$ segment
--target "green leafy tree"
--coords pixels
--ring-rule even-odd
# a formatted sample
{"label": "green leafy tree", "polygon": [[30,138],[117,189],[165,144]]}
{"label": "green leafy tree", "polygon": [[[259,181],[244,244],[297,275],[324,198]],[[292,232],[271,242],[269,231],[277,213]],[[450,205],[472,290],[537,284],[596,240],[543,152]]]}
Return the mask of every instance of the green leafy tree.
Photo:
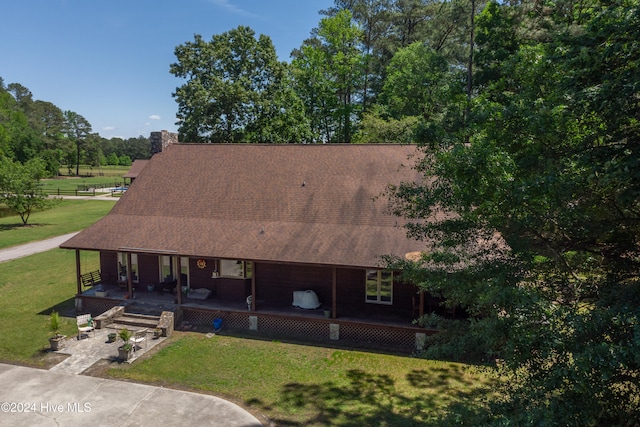
{"label": "green leafy tree", "polygon": [[445,331],[432,339],[428,354],[446,357],[500,359],[499,370],[506,380],[482,417],[484,423],[495,425],[635,425],[640,408],[640,281],[638,275],[640,264],[640,124],[639,82],[631,76],[640,68],[640,6],[635,2],[618,0],[580,15],[584,26],[577,29],[574,22],[550,41],[522,44],[499,62],[500,72],[488,77],[472,103],[470,137],[439,138],[424,146],[426,154],[419,167],[430,179],[397,187],[396,212],[410,218],[431,218],[408,226],[409,234],[432,243],[419,263],[394,260],[404,268],[406,279],[462,308],[471,316],[467,320],[445,323]]}
{"label": "green leafy tree", "polygon": [[107,156],[106,157],[106,163],[109,165],[118,165],[119,163],[119,159],[116,153],[114,152],[113,152]]}
{"label": "green leafy tree", "polygon": [[42,193],[39,183],[41,178],[46,177],[46,169],[44,161],[37,159],[33,159],[24,164],[14,161],[3,156],[0,156],[0,200],[8,207],[18,213],[24,225],[27,225],[30,215],[36,210],[41,210],[50,208],[54,205],[55,201],[47,198],[47,195]]}
{"label": "green leafy tree", "polygon": [[76,150],[75,157],[76,175],[79,175],[79,167],[81,160],[81,156],[82,148],[85,146],[92,129],[90,123],[82,116],[72,111],[64,111],[65,124],[64,131],[67,138],[75,144]]}
{"label": "green leafy tree", "polygon": [[362,32],[352,21],[352,16],[349,10],[341,10],[334,16],[321,19],[316,37],[306,41],[302,48],[294,53],[295,57],[293,62],[294,76],[315,134],[323,142],[351,142],[361,107],[362,97],[364,55],[359,48]]}
{"label": "green leafy tree", "polygon": [[333,140],[338,128],[337,124],[333,117],[334,113],[337,109],[339,100],[335,95],[332,82],[326,68],[325,55],[317,39],[310,39],[301,48],[294,53],[294,58],[291,65],[295,90],[303,102],[305,114],[309,121],[311,136],[309,142],[328,142]]}
{"label": "green leafy tree", "polygon": [[124,154],[118,159],[118,164],[124,166],[131,166],[132,162],[128,155]]}
{"label": "green leafy tree", "polygon": [[[179,131],[183,140],[206,142],[259,142],[263,137],[290,141],[299,135],[281,134],[293,130],[281,124],[294,122],[299,118],[301,104],[296,101],[296,94],[288,89],[286,65],[278,61],[275,49],[269,37],[261,35],[256,39],[254,30],[241,26],[222,34],[215,35],[209,43],[198,34],[193,41],[177,47],[175,51],[178,62],[171,65],[171,73],[179,78],[186,79],[186,83],[176,89],[174,96],[179,105],[178,117],[181,121]],[[265,126],[268,130],[269,135],[256,130]]]}
{"label": "green leafy tree", "polygon": [[450,70],[450,66],[444,57],[420,42],[416,42],[406,47],[397,51],[387,68],[387,78],[383,89],[382,100],[393,117],[398,118],[405,116],[421,116],[425,121],[434,120],[435,116],[442,113],[451,102],[454,95],[460,92],[460,83],[454,81],[455,74]]}
{"label": "green leafy tree", "polygon": [[347,10],[351,12],[354,21],[362,31],[361,44],[360,48],[363,54],[362,79],[362,110],[366,113],[375,100],[381,89],[384,77],[384,70],[387,58],[383,54],[384,50],[383,46],[391,26],[392,0],[336,0],[334,7],[321,12],[329,17],[333,17],[343,10]]}
{"label": "green leafy tree", "polygon": [[364,114],[359,128],[353,139],[353,143],[401,143],[408,144],[415,143],[417,138],[417,131],[420,126],[420,118],[417,116],[408,116],[397,119],[392,117],[380,106],[374,106],[370,111]]}

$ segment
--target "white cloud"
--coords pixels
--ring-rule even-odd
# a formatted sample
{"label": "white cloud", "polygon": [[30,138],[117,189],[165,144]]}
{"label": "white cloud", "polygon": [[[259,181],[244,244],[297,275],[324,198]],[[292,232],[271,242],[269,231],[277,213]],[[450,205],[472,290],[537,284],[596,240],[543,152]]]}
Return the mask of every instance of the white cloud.
{"label": "white cloud", "polygon": [[115,130],[115,127],[113,126],[106,126],[102,128],[102,130],[107,131]]}
{"label": "white cloud", "polygon": [[152,120],[161,120],[161,117],[158,115],[154,114],[148,117],[148,118]]}

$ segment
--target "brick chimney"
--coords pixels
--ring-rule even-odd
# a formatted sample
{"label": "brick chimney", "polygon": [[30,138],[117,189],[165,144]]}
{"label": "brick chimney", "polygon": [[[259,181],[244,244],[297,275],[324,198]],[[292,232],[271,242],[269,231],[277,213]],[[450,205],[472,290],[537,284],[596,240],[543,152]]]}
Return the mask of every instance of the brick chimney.
{"label": "brick chimney", "polygon": [[151,132],[150,136],[151,152],[152,155],[159,153],[165,150],[169,145],[178,143],[178,133],[174,133],[163,130],[158,132]]}

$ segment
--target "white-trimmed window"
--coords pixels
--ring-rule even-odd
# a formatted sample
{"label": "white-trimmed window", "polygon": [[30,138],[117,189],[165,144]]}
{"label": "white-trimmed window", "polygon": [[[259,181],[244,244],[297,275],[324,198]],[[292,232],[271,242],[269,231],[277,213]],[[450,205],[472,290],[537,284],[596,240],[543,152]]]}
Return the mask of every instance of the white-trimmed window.
{"label": "white-trimmed window", "polygon": [[386,270],[377,270],[371,269],[366,271],[366,290],[365,301],[369,303],[386,304],[390,305],[393,301],[393,272]]}
{"label": "white-trimmed window", "polygon": [[[118,272],[120,280],[126,280],[127,274],[127,253],[118,252],[117,256],[118,262]],[[138,261],[137,254],[133,253],[131,255],[131,268],[132,280],[135,284],[139,282],[138,271]]]}

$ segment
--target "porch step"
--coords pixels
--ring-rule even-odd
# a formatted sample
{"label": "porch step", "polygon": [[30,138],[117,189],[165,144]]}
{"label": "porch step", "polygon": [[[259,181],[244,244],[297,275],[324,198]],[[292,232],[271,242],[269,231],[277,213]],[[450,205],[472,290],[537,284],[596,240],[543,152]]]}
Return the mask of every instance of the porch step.
{"label": "porch step", "polygon": [[177,304],[162,303],[162,304],[155,303],[135,302],[132,301],[125,305],[125,314],[139,314],[146,315],[155,316],[159,317],[163,311],[167,311],[176,312]]}
{"label": "porch step", "polygon": [[160,316],[156,316],[133,313],[125,313],[125,314],[117,318],[116,322],[108,326],[117,329],[122,329],[123,327],[150,328],[156,328],[160,320]]}

